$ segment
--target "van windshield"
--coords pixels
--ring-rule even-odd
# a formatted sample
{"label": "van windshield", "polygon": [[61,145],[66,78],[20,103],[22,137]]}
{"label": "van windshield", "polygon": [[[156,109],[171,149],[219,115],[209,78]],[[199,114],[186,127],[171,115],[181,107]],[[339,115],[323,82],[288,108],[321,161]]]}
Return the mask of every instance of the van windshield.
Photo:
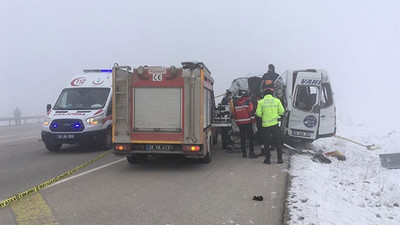
{"label": "van windshield", "polygon": [[111,88],[67,88],[62,91],[53,109],[58,110],[92,110],[99,109],[103,108],[107,100]]}

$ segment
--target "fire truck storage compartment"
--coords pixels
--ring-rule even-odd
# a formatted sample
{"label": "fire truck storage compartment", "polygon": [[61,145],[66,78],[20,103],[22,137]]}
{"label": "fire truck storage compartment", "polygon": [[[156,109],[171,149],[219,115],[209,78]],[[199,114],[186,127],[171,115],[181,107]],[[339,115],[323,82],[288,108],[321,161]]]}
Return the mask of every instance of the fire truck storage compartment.
{"label": "fire truck storage compartment", "polygon": [[166,87],[168,88],[160,87],[135,87],[133,90],[133,110],[132,108],[133,116],[133,132],[161,132],[178,133],[182,132],[182,88]]}

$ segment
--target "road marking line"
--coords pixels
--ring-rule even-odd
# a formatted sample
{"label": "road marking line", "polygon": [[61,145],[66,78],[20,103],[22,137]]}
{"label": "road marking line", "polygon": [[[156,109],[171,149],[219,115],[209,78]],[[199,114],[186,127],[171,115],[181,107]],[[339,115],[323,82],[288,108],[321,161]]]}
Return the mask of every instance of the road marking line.
{"label": "road marking line", "polygon": [[103,153],[89,161],[86,162],[56,177],[44,182],[41,184],[27,190],[19,194],[5,200],[1,201],[0,202],[0,209],[5,207],[8,205],[12,204],[13,202],[17,202],[26,197],[45,188],[50,185],[57,182],[86,167],[105,156],[112,152],[113,151],[112,149],[108,151],[104,153]]}
{"label": "road marking line", "polygon": [[5,140],[1,140],[0,143],[4,142],[8,142],[22,140],[28,139],[39,138],[39,136],[30,136],[32,137],[21,138],[13,139]]}
{"label": "road marking line", "polygon": [[119,160],[103,165],[81,173],[64,179],[45,188],[49,188],[60,184],[65,182],[79,177],[101,169],[112,165],[120,162],[125,160],[127,159],[119,159]]}
{"label": "road marking line", "polygon": [[15,134],[15,133],[13,134],[1,135],[0,138],[5,138],[15,136],[23,136],[35,134],[37,135],[38,133],[36,130],[35,132],[19,133]]}
{"label": "road marking line", "polygon": [[44,199],[40,193],[35,193],[37,194],[32,195],[17,202],[10,206],[15,215],[16,222],[20,225],[38,224],[53,225],[59,225],[59,224],[54,216],[50,207]]}

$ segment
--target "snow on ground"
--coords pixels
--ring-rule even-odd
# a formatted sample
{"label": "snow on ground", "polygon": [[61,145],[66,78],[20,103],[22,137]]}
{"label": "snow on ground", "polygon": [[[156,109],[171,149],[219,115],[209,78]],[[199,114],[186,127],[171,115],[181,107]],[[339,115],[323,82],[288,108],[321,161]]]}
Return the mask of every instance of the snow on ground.
{"label": "snow on ground", "polygon": [[290,170],[291,182],[287,198],[287,205],[290,218],[287,224],[345,224],[349,225],[390,224],[400,224],[400,169],[386,169],[381,166],[379,154],[385,153],[400,153],[400,131],[374,126],[368,126],[361,123],[354,123],[349,119],[345,121],[338,121],[337,135],[356,141],[365,145],[376,144],[380,149],[371,151],[364,147],[338,138],[325,138],[317,140],[309,147],[326,152],[338,150],[346,156],[346,161],[340,161],[332,157],[327,157],[333,162],[329,164],[318,163],[311,160],[311,155],[292,154]]}

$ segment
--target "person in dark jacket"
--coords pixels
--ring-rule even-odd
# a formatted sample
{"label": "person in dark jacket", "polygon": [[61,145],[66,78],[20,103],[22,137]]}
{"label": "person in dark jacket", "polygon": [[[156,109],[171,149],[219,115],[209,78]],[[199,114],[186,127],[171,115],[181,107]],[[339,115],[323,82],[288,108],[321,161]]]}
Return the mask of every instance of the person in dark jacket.
{"label": "person in dark jacket", "polygon": [[[265,156],[264,139],[262,124],[262,119],[259,117],[257,116],[255,117],[257,130],[256,135],[257,141],[260,145],[261,149],[261,152],[257,155],[260,156]],[[254,107],[254,110],[255,112],[258,106],[258,101],[262,99],[262,95],[260,93],[260,95],[252,97],[252,103]]]}
{"label": "person in dark jacket", "polygon": [[240,134],[241,145],[241,149],[243,153],[243,158],[247,157],[246,143],[246,139],[249,138],[249,158],[257,158],[254,152],[254,139],[253,122],[255,122],[255,115],[252,103],[250,100],[249,95],[247,91],[242,90],[238,92],[240,97],[234,104],[234,116],[236,124],[239,126]]}
{"label": "person in dark jacket", "polygon": [[[233,143],[230,133],[231,128],[229,127],[221,127],[221,134],[222,148],[228,151],[232,151],[232,147],[228,145],[234,144]],[[227,90],[225,95],[220,104],[222,105],[231,107],[232,96],[232,92],[228,90]],[[231,112],[231,109],[230,110]]]}
{"label": "person in dark jacket", "polygon": [[262,78],[262,86],[261,90],[262,92],[266,90],[264,89],[268,89],[267,88],[272,90],[273,91],[274,91],[275,85],[274,85],[276,80],[279,76],[280,75],[275,72],[275,68],[273,64],[269,64],[267,73],[264,74]]}

